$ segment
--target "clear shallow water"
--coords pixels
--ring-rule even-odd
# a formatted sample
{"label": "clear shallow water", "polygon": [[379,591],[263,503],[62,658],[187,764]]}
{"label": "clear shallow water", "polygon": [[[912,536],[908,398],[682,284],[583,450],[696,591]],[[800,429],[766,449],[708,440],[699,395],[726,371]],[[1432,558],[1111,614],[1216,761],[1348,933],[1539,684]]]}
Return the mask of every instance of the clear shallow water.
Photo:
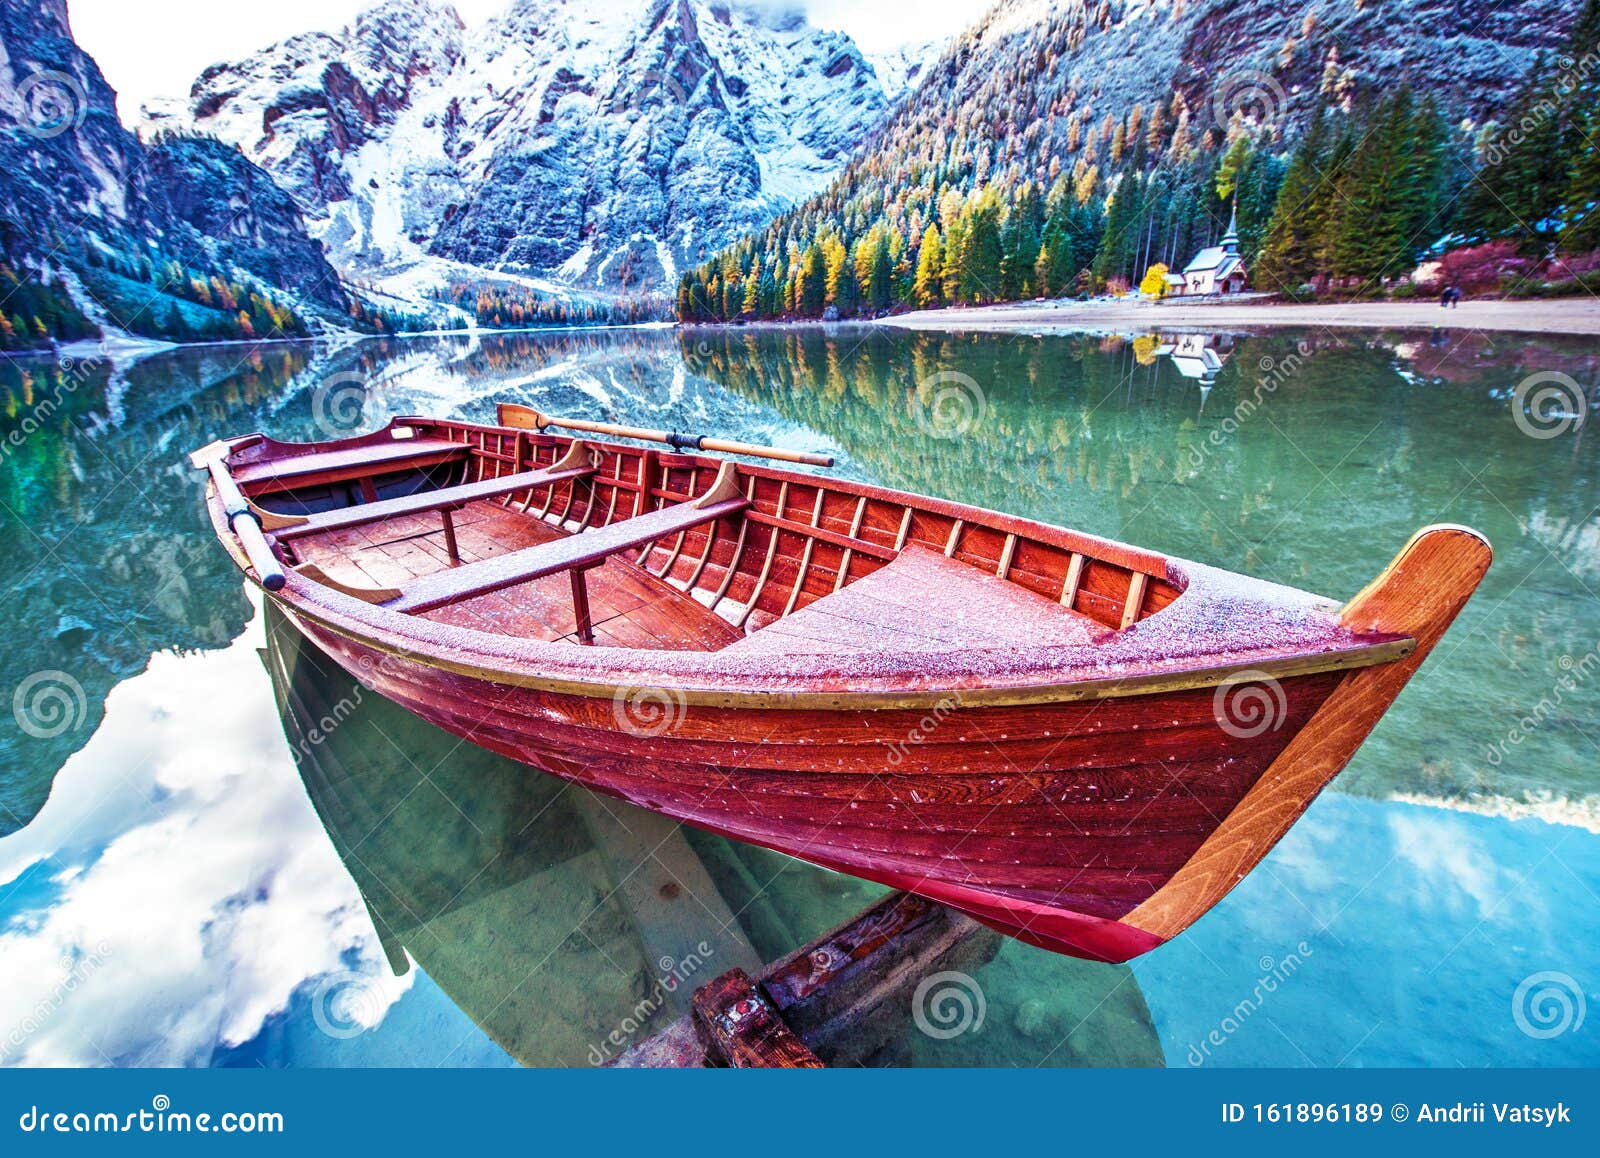
{"label": "clear shallow water", "polygon": [[[0,731],[0,1061],[102,1064],[582,1064],[655,987],[665,946],[712,944],[705,975],[747,953],[769,959],[857,911],[878,889],[726,841],[659,828],[672,870],[705,872],[711,887],[674,908],[630,901],[624,834],[657,834],[660,823],[456,744],[299,652],[250,601],[212,539],[184,453],[216,436],[252,429],[301,438],[369,428],[405,412],[490,416],[495,401],[836,451],[839,473],[1017,512],[1345,597],[1367,581],[1421,523],[1456,520],[1488,532],[1498,559],[1479,597],[1341,779],[1253,876],[1185,937],[1124,969],[1071,961],[1008,942],[976,975],[987,1002],[983,1028],[943,1042],[910,1030],[882,1056],[922,1064],[1583,1064],[1600,1060],[1593,1022],[1560,1031],[1559,993],[1600,1002],[1600,709],[1600,607],[1600,469],[1592,430],[1535,440],[1513,421],[1510,390],[1535,370],[1600,378],[1597,344],[1472,336],[1291,334],[1184,345],[1097,337],[946,337],[851,330],[624,332],[362,344],[334,354],[302,347],[174,352],[113,375],[0,365],[8,450],[0,469],[0,598],[14,630],[0,689],[33,708]],[[950,370],[976,421],[952,439],[920,384]],[[674,996],[639,1032],[671,1017]]]}

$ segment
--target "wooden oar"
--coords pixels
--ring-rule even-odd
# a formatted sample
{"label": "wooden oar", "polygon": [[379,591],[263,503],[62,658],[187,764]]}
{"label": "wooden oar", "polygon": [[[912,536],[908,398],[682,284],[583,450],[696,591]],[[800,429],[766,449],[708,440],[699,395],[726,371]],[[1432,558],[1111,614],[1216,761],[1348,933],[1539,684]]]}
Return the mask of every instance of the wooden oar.
{"label": "wooden oar", "polygon": [[225,466],[226,448],[222,454],[213,453],[213,445],[191,455],[191,462],[208,470],[224,507],[229,523],[264,588],[269,591],[279,591],[285,584],[285,575],[279,562],[266,541],[260,522]]}
{"label": "wooden oar", "polygon": [[678,449],[701,450],[766,458],[774,460],[829,467],[835,463],[831,456],[660,430],[549,416],[529,407],[512,404],[498,405],[499,425],[515,428],[539,430],[552,426],[579,431],[663,443]]}

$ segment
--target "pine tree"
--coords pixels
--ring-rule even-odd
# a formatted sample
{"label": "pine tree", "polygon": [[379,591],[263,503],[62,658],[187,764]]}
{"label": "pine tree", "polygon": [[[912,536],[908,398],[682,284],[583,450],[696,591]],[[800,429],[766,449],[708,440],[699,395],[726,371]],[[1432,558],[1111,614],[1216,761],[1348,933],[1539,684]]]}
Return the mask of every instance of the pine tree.
{"label": "pine tree", "polygon": [[1219,162],[1214,185],[1218,200],[1225,203],[1230,202],[1239,186],[1241,177],[1253,157],[1251,144],[1247,135],[1241,131],[1235,136],[1228,149]]}
{"label": "pine tree", "polygon": [[761,262],[759,256],[754,258],[751,270],[745,277],[744,292],[741,304],[741,315],[751,317],[757,316],[760,308],[761,270]]}
{"label": "pine tree", "polygon": [[1319,109],[1311,118],[1307,130],[1284,173],[1271,218],[1264,232],[1254,272],[1257,286],[1277,290],[1290,291],[1317,275],[1316,250],[1319,244],[1322,224],[1318,214],[1327,207],[1325,171],[1331,128],[1327,114]]}
{"label": "pine tree", "polygon": [[1560,240],[1564,249],[1572,253],[1580,253],[1600,248],[1600,112],[1589,111],[1581,122],[1591,144],[1576,153],[1570,167],[1568,188],[1565,199],[1567,208]]}
{"label": "pine tree", "polygon": [[965,278],[964,267],[967,257],[967,230],[964,210],[951,217],[941,216],[946,222],[942,283],[942,293],[946,302],[953,305],[961,301]]}
{"label": "pine tree", "polygon": [[827,288],[825,264],[821,248],[814,242],[804,250],[797,275],[796,309],[801,315],[811,317],[819,316],[824,306]]}
{"label": "pine tree", "polygon": [[1481,238],[1514,237],[1531,249],[1538,249],[1553,231],[1555,218],[1566,193],[1570,167],[1566,160],[1566,134],[1560,113],[1562,101],[1545,56],[1541,53],[1536,59],[1513,106],[1484,152],[1484,163],[1473,178],[1463,210],[1463,220],[1468,233]]}
{"label": "pine tree", "polygon": [[931,308],[942,304],[942,267],[941,238],[937,227],[930,223],[924,233],[918,254],[913,292],[915,304],[921,308]]}
{"label": "pine tree", "polygon": [[1034,272],[1035,283],[1038,294],[1045,297],[1053,296],[1056,286],[1056,280],[1054,274],[1054,259],[1051,252],[1050,244],[1047,240],[1041,246],[1035,261]]}
{"label": "pine tree", "polygon": [[999,297],[1003,254],[1000,232],[1000,209],[997,191],[991,186],[978,196],[970,212],[969,230],[962,270],[962,291],[964,300],[975,304],[994,301]]}
{"label": "pine tree", "polygon": [[1332,275],[1371,286],[1412,268],[1418,255],[1417,230],[1428,224],[1437,181],[1437,154],[1426,138],[1425,116],[1417,110],[1409,90],[1402,89],[1377,107],[1341,173],[1328,246]]}
{"label": "pine tree", "polygon": [[1569,252],[1581,252],[1600,248],[1600,67],[1594,63],[1600,56],[1600,0],[1589,0],[1573,29],[1567,55],[1570,59],[1589,63],[1581,71],[1567,96],[1573,110],[1563,151],[1566,157],[1567,181],[1563,198],[1565,210],[1560,241]]}
{"label": "pine tree", "polygon": [[1135,248],[1143,220],[1143,188],[1140,174],[1131,168],[1123,174],[1109,207],[1101,240],[1095,254],[1092,270],[1097,281],[1103,284],[1113,278],[1131,279],[1131,271]]}

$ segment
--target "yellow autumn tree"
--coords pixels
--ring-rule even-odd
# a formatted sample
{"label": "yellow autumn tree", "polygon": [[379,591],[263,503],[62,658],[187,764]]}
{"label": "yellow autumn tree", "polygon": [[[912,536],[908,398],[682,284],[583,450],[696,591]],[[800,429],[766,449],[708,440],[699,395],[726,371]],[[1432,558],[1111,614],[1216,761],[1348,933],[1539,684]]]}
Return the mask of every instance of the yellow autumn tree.
{"label": "yellow autumn tree", "polygon": [[1140,292],[1149,297],[1160,298],[1165,296],[1168,290],[1166,279],[1169,269],[1167,265],[1162,263],[1156,263],[1149,267],[1139,286]]}

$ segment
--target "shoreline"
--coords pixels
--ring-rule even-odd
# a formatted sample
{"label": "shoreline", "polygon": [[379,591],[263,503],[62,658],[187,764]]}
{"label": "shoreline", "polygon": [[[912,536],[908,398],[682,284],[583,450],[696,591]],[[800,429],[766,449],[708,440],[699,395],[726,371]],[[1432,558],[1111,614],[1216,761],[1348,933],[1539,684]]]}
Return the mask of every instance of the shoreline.
{"label": "shoreline", "polygon": [[913,330],[1027,332],[1117,330],[1132,327],[1173,330],[1207,328],[1246,330],[1290,326],[1412,330],[1445,329],[1600,337],[1600,299],[1581,297],[1534,300],[1465,300],[1455,309],[1443,309],[1435,301],[1283,304],[1164,303],[1105,300],[1089,302],[1029,303],[919,311],[878,319],[878,323]]}

